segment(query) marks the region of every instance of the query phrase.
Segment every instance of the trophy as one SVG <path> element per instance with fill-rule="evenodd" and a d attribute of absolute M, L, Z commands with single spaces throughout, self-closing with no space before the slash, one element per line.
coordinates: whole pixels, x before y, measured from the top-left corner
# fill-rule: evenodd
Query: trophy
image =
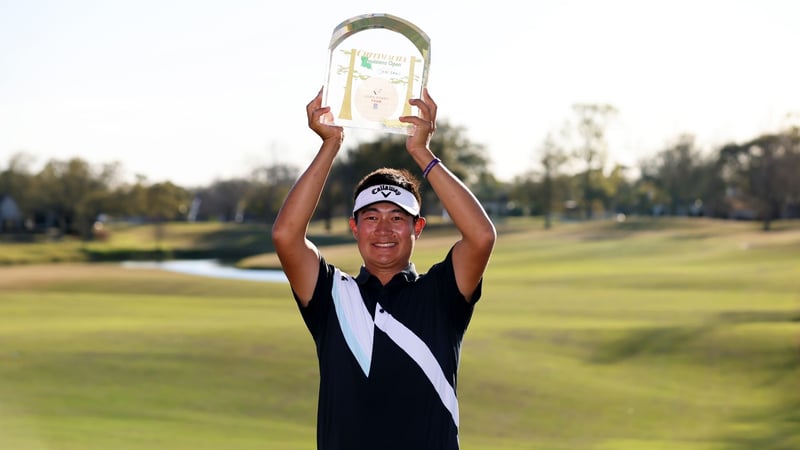
<path fill-rule="evenodd" d="M 329 46 L 327 72 L 323 92 L 323 104 L 331 108 L 331 112 L 322 118 L 323 123 L 347 127 L 369 129 L 401 134 L 413 134 L 413 125 L 400 122 L 399 117 L 419 113 L 407 102 L 412 98 L 420 98 L 427 81 L 430 62 L 430 39 L 421 29 L 404 19 L 387 14 L 366 14 L 347 19 L 334 28 Z"/>

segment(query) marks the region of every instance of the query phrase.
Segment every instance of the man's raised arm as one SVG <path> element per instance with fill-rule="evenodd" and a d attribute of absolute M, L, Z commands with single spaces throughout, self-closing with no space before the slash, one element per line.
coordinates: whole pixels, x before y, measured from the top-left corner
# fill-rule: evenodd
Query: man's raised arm
<path fill-rule="evenodd" d="M 317 154 L 308 167 L 298 179 L 288 194 L 275 220 L 272 230 L 272 240 L 283 269 L 291 286 L 303 306 L 306 306 L 312 297 L 318 274 L 319 255 L 316 246 L 306 238 L 308 227 L 319 200 L 334 160 L 341 146 L 344 137 L 342 127 L 325 125 L 320 122 L 320 116 L 329 113 L 329 108 L 321 106 L 322 90 L 307 106 L 306 109 L 309 127 L 322 138 L 322 144 Z"/>
<path fill-rule="evenodd" d="M 487 266 L 496 240 L 496 230 L 482 206 L 470 190 L 436 158 L 429 148 L 430 139 L 435 131 L 437 106 L 425 88 L 421 99 L 412 99 L 411 104 L 418 107 L 420 112 L 419 117 L 405 116 L 399 120 L 415 124 L 415 133 L 407 139 L 407 149 L 418 165 L 463 237 L 455 245 L 453 251 L 453 262 L 458 286 L 461 293 L 470 302 Z"/>

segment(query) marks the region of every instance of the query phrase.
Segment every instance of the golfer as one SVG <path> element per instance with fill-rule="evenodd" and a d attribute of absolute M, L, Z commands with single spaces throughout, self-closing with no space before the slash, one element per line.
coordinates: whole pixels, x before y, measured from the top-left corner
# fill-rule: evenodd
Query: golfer
<path fill-rule="evenodd" d="M 420 99 L 409 100 L 419 111 L 419 116 L 402 116 L 400 121 L 414 125 L 415 133 L 407 138 L 406 148 L 462 235 L 442 256 L 442 260 L 420 274 L 410 259 L 426 223 L 421 211 L 419 180 L 407 170 L 380 168 L 365 176 L 355 188 L 352 217 L 348 221 L 363 262 L 359 274 L 346 274 L 327 261 L 306 234 L 328 176 L 345 136 L 341 127 L 321 124 L 320 117 L 331 112 L 322 103 L 322 91 L 306 106 L 308 125 L 323 141 L 317 154 L 288 194 L 271 230 L 273 242 L 303 319 L 316 344 L 320 373 L 317 424 L 317 446 L 319 450 L 454 450 L 459 448 L 459 411 L 456 392 L 458 366 L 462 339 L 481 293 L 482 280 L 496 240 L 496 230 L 479 202 L 463 183 L 431 152 L 429 144 L 435 130 L 437 106 L 426 89 Z"/>

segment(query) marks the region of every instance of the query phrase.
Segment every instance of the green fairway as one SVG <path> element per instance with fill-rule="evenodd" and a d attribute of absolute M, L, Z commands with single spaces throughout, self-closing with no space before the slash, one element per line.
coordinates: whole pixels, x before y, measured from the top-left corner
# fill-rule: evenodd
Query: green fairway
<path fill-rule="evenodd" d="M 463 349 L 458 388 L 461 417 L 461 442 L 463 450 L 562 449 L 587 450 L 787 450 L 800 448 L 800 223 L 775 223 L 775 231 L 763 234 L 755 223 L 677 219 L 559 224 L 545 232 L 539 222 L 523 219 L 499 223 L 499 239 Z M 0 266 L 0 450 L 65 450 L 314 449 L 318 373 L 314 346 L 286 284 L 212 279 L 145 269 L 124 269 L 114 262 Z M 413 259 L 421 272 L 444 255 L 455 235 L 445 227 L 424 232 Z M 353 272 L 360 262 L 353 243 L 322 248 L 329 260 Z M 275 256 L 267 254 L 243 261 L 242 266 L 273 266 Z"/>

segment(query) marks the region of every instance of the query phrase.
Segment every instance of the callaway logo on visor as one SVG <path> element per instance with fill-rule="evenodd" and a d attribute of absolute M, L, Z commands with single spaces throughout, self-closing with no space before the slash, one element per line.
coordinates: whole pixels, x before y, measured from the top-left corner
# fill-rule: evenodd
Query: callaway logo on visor
<path fill-rule="evenodd" d="M 377 185 L 369 187 L 360 192 L 356 198 L 353 210 L 354 215 L 359 210 L 369 205 L 380 202 L 390 202 L 400 207 L 412 216 L 418 216 L 420 208 L 418 201 L 411 192 L 398 186 L 385 185 Z"/>

